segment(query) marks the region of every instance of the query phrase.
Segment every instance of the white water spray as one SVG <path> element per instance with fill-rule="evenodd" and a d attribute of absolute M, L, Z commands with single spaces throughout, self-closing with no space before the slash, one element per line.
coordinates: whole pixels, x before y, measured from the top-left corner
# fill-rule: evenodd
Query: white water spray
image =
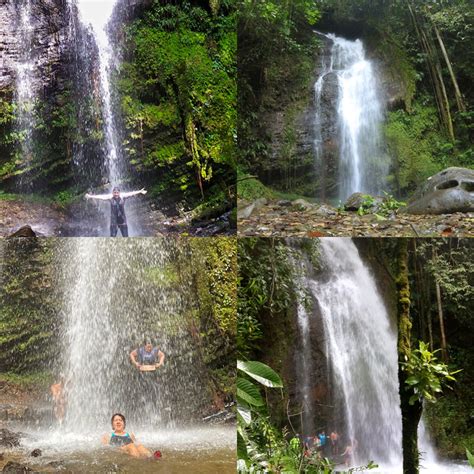
<path fill-rule="evenodd" d="M 356 463 L 372 460 L 389 465 L 400 464 L 401 442 L 401 419 L 399 407 L 396 332 L 390 325 L 387 311 L 378 291 L 374 280 L 360 258 L 357 249 L 351 239 L 321 239 L 322 257 L 327 270 L 326 281 L 311 281 L 311 289 L 319 306 L 328 346 L 327 350 L 337 394 L 342 397 L 347 439 L 357 441 Z"/>
<path fill-rule="evenodd" d="M 73 433 L 98 432 L 108 426 L 111 413 L 124 412 L 134 425 L 147 429 L 161 429 L 193 424 L 201 416 L 207 393 L 205 371 L 194 347 L 183 311 L 183 287 L 169 286 L 166 275 L 172 271 L 169 246 L 161 239 L 98 239 L 83 238 L 67 240 L 61 259 L 65 268 L 60 281 L 64 297 L 63 371 L 66 379 L 67 409 L 64 429 Z M 129 353 L 141 345 L 145 337 L 151 337 L 166 356 L 165 365 L 153 373 L 141 373 L 130 362 Z"/>
<path fill-rule="evenodd" d="M 339 189 L 339 199 L 344 200 L 353 192 L 380 193 L 384 186 L 388 170 L 388 163 L 382 149 L 381 126 L 383 119 L 383 108 L 379 97 L 376 76 L 371 61 L 367 60 L 361 40 L 351 41 L 329 34 L 324 36 L 332 41 L 330 63 L 323 65 L 322 73 L 315 84 L 316 115 L 315 120 L 315 145 L 316 159 L 321 160 L 323 146 L 321 134 L 322 121 L 321 98 L 328 77 L 334 73 L 337 77 L 338 86 L 337 109 L 337 125 L 339 140 L 339 173 L 338 177 Z"/>

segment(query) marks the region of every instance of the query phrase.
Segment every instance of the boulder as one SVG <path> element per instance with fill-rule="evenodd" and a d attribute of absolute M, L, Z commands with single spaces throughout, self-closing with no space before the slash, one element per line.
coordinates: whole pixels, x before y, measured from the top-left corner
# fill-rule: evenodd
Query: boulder
<path fill-rule="evenodd" d="M 474 170 L 464 168 L 452 167 L 446 169 L 435 175 L 427 179 L 425 183 L 419 187 L 402 212 L 413 214 L 449 214 L 459 212 L 474 212 Z"/>
<path fill-rule="evenodd" d="M 26 238 L 36 237 L 36 233 L 33 230 L 30 225 L 25 225 L 20 228 L 9 236 L 11 238 L 27 237 Z"/>
<path fill-rule="evenodd" d="M 267 200 L 266 198 L 260 198 L 255 201 L 249 205 L 238 211 L 238 219 L 245 219 L 249 218 L 254 211 L 259 209 L 266 205 L 268 201 Z"/>
<path fill-rule="evenodd" d="M 294 201 L 293 200 L 292 205 L 293 207 L 304 210 L 310 210 L 314 208 L 315 206 L 307 201 L 303 199 L 298 199 Z"/>
<path fill-rule="evenodd" d="M 19 446 L 20 442 L 20 440 L 19 442 L 21 436 L 17 433 L 12 432 L 7 429 L 0 429 L 0 446 L 5 447 L 14 447 Z"/>
<path fill-rule="evenodd" d="M 19 463 L 11 461 L 9 461 L 4 467 L 2 471 L 3 473 L 20 474 L 37 472 L 35 471 L 34 471 L 28 467 Z"/>
<path fill-rule="evenodd" d="M 42 452 L 41 449 L 37 448 L 33 450 L 30 454 L 30 456 L 35 457 L 37 457 L 42 456 Z"/>
<path fill-rule="evenodd" d="M 366 205 L 371 198 L 373 203 L 369 209 L 375 213 L 384 200 L 384 197 L 380 196 L 372 196 L 365 193 L 357 192 L 349 196 L 349 197 L 344 204 L 344 209 L 348 211 L 356 211 L 365 204 Z"/>

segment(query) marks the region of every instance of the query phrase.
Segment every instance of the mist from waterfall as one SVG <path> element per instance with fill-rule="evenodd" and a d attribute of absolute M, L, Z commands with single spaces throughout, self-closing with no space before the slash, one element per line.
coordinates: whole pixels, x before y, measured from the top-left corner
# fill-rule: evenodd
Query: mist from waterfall
<path fill-rule="evenodd" d="M 321 34 L 332 42 L 329 60 L 323 57 L 322 71 L 314 86 L 316 107 L 315 128 L 315 151 L 317 163 L 322 160 L 324 143 L 322 133 L 325 118 L 324 116 L 322 96 L 329 80 L 335 75 L 337 79 L 336 116 L 336 122 L 339 159 L 338 166 L 338 198 L 343 201 L 354 192 L 361 192 L 375 194 L 379 193 L 384 189 L 389 168 L 389 162 L 383 151 L 383 143 L 380 129 L 384 118 L 384 110 L 379 96 L 377 80 L 373 64 L 367 59 L 363 44 L 360 40 L 350 41 L 332 34 Z M 326 166 L 320 166 L 324 170 Z"/>

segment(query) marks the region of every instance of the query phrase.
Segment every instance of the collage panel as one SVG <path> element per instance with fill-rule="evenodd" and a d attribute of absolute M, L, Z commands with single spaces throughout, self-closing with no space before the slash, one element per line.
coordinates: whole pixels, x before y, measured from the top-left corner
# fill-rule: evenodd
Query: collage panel
<path fill-rule="evenodd" d="M 329 238 L 313 239 L 243 238 L 239 241 L 238 329 L 237 334 L 238 472 L 290 472 L 321 473 L 370 471 L 380 473 L 471 473 L 474 430 L 471 417 L 473 406 L 472 388 L 474 351 L 472 346 L 474 281 L 473 239 L 419 239 Z"/>
<path fill-rule="evenodd" d="M 235 163 L 236 143 L 236 9 L 233 1 L 210 1 L 186 0 L 182 2 L 132 0 L 4 0 L 0 8 L 0 235 L 88 237 L 105 236 L 155 236 L 181 234 L 200 236 L 231 235 L 236 233 Z"/>
<path fill-rule="evenodd" d="M 333 237 L 337 236 L 370 237 L 472 237 L 474 207 L 473 89 L 472 46 L 474 39 L 474 6 L 463 0 L 442 2 L 347 0 L 298 1 L 262 0 L 242 2 L 238 26 L 239 148 L 241 158 L 238 171 L 238 231 L 241 236 L 272 237 Z"/>
<path fill-rule="evenodd" d="M 5 472 L 62 472 L 81 473 L 104 472 L 145 473 L 234 473 L 236 458 L 235 392 L 236 272 L 236 239 L 223 237 L 210 239 L 193 238 L 171 239 L 50 238 L 46 239 L 0 239 L 0 471 Z"/>

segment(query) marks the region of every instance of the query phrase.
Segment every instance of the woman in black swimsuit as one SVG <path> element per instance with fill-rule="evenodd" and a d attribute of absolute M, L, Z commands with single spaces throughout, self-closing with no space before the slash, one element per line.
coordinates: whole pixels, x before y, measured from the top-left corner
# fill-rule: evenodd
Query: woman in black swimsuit
<path fill-rule="evenodd" d="M 133 433 L 129 433 L 125 431 L 125 427 L 126 423 L 125 418 L 121 413 L 117 413 L 112 416 L 111 422 L 113 430 L 111 434 L 107 434 L 102 437 L 102 443 L 108 445 L 120 448 L 121 450 L 134 457 L 139 458 L 147 458 L 152 457 L 152 453 L 142 445 L 136 442 L 136 439 Z"/>

